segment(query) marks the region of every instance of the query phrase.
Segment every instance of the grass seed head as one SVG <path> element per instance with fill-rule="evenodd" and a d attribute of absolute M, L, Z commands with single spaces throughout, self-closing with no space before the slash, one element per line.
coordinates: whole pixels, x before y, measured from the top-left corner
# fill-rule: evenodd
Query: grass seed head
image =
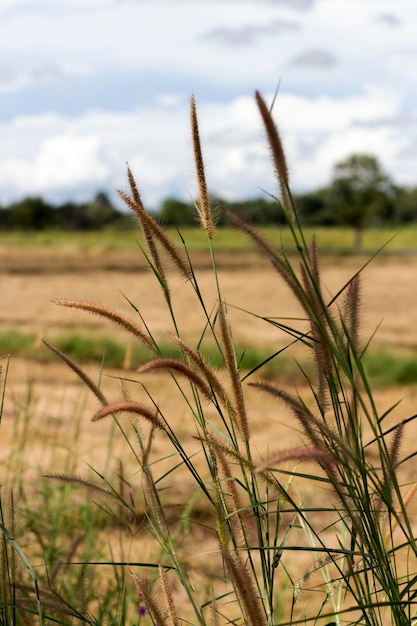
<path fill-rule="evenodd" d="M 199 198 L 198 212 L 201 224 L 210 240 L 213 236 L 214 227 L 212 214 L 205 176 L 205 171 L 201 148 L 195 99 L 193 95 L 191 99 L 191 125 L 194 153 L 194 157 L 196 169 L 197 179 L 199 187 Z"/>

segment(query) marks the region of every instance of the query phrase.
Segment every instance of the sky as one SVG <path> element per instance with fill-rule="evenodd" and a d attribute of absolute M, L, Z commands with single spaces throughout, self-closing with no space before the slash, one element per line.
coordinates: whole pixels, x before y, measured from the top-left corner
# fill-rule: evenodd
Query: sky
<path fill-rule="evenodd" d="M 417 6 L 416 0 L 0 0 L 0 207 L 28 196 L 40 196 L 53 203 L 85 201 L 104 190 L 117 205 L 117 189 L 127 189 L 126 162 L 132 169 L 145 204 L 154 211 L 169 195 L 186 200 L 197 194 L 189 119 L 190 96 L 196 99 L 208 186 L 213 194 L 229 200 L 259 197 L 265 192 L 276 194 L 276 184 L 260 117 L 253 95 L 257 89 L 270 104 L 278 87 L 273 113 L 286 149 L 292 190 L 301 193 L 330 183 L 335 163 L 358 151 L 376 155 L 385 171 L 400 185 L 417 185 Z"/>

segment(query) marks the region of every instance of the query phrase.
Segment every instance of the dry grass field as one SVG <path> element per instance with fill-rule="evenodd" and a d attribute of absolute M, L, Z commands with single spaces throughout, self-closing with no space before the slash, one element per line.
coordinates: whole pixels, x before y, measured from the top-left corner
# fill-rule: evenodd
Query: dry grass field
<path fill-rule="evenodd" d="M 139 251 L 106 253 L 68 256 L 41 249 L 34 252 L 29 250 L 10 252 L 7 257 L 1 254 L 0 279 L 2 302 L 0 313 L 0 330 L 15 328 L 22 331 L 34 331 L 45 337 L 67 330 L 118 333 L 99 318 L 61 309 L 52 303 L 56 298 L 77 298 L 105 304 L 131 315 L 133 311 L 124 297 L 132 301 L 156 333 L 162 334 L 171 330 L 163 298 L 152 274 L 142 263 Z M 417 341 L 414 334 L 417 326 L 417 257 L 408 255 L 382 256 L 374 259 L 362 272 L 363 334 L 365 339 L 380 325 L 374 341 L 378 344 L 398 349 L 415 350 Z M 282 337 L 271 334 L 271 328 L 263 322 L 257 322 L 240 308 L 258 315 L 277 318 L 289 318 L 298 316 L 299 312 L 284 283 L 270 266 L 253 253 L 223 253 L 218 256 L 221 285 L 231 309 L 235 339 L 255 345 L 273 341 L 280 345 Z M 329 290 L 329 299 L 367 262 L 367 257 L 335 256 L 324 256 L 322 264 L 323 281 Z M 174 295 L 177 316 L 182 322 L 188 336 L 195 339 L 201 329 L 201 320 L 191 292 L 186 283 L 177 277 L 172 277 L 171 290 Z M 205 254 L 197 254 L 193 257 L 201 290 L 208 304 L 216 302 L 216 286 Z"/>
<path fill-rule="evenodd" d="M 0 330 L 14 329 L 33 332 L 50 341 L 57 333 L 76 331 L 81 333 L 116 336 L 125 341 L 123 332 L 100 318 L 57 306 L 53 301 L 57 298 L 76 298 L 104 304 L 130 316 L 135 316 L 126 298 L 136 305 L 154 334 L 160 339 L 173 331 L 161 293 L 151 272 L 138 263 L 139 253 L 114 252 L 110 261 L 115 269 L 102 269 L 110 264 L 107 254 L 83 256 L 78 254 L 71 264 L 67 258 L 53 258 L 48 250 L 23 259 L 18 251 L 3 259 L 0 277 L 2 304 L 0 311 Z M 268 346 L 278 349 L 288 343 L 285 334 L 250 314 L 282 319 L 298 318 L 300 313 L 285 284 L 270 266 L 253 254 L 229 255 L 225 253 L 219 258 L 221 287 L 228 303 L 235 342 L 251 345 Z M 362 276 L 362 337 L 364 342 L 377 330 L 372 345 L 412 354 L 417 352 L 417 256 L 379 256 L 364 269 Z M 45 445 L 43 430 L 50 432 L 53 420 L 65 422 L 79 411 L 81 385 L 74 374 L 57 360 L 50 365 L 15 358 L 11 355 L 6 391 L 4 417 L 2 427 L 2 450 L 11 445 L 13 416 L 30 389 L 36 401 L 36 428 L 38 444 Z M 194 295 L 183 280 L 173 275 L 171 284 L 176 314 L 182 325 L 181 333 L 192 342 L 199 338 L 204 323 Z M 329 289 L 329 300 L 366 261 L 365 257 L 344 257 L 328 256 L 323 259 L 323 281 Z M 201 255 L 196 260 L 198 280 L 208 306 L 216 304 L 216 287 L 206 259 Z M 380 389 L 381 401 L 388 405 L 405 396 L 400 410 L 407 413 L 415 411 L 416 390 L 411 387 L 404 388 Z M 94 430 L 94 453 L 96 461 L 100 448 L 97 440 L 105 430 L 102 425 L 88 425 L 88 414 L 96 408 L 96 400 L 85 391 L 86 406 L 82 429 L 86 439 L 85 450 L 89 449 L 88 440 Z M 102 386 L 111 401 L 120 395 L 117 376 L 136 377 L 132 373 L 108 371 L 105 367 Z M 270 412 L 262 407 L 264 418 L 259 426 L 259 436 L 266 441 L 279 425 L 274 402 Z M 43 449 L 36 451 L 34 446 L 30 458 L 46 458 Z M 92 365 L 87 368 L 93 377 L 99 377 L 99 367 Z M 163 390 L 162 377 L 158 375 L 157 388 Z M 146 383 L 153 385 L 155 378 L 146 377 Z M 39 340 L 39 350 L 46 350 Z"/>
<path fill-rule="evenodd" d="M 137 467 L 126 442 L 110 421 L 91 423 L 90 419 L 99 403 L 82 385 L 73 372 L 58 361 L 46 364 L 10 356 L 1 429 L 0 480 L 8 484 L 23 475 L 37 497 L 36 475 L 66 470 L 85 475 L 88 464 L 101 472 L 116 471 L 118 460 L 123 459 L 125 476 L 134 484 Z M 71 255 L 39 249 L 36 255 L 29 250 L 10 250 L 1 256 L 0 283 L 1 287 L 0 330 L 34 331 L 39 338 L 39 350 L 47 350 L 40 342 L 41 337 L 53 340 L 53 336 L 64 331 L 124 337 L 123 332 L 94 316 L 56 306 L 52 301 L 57 298 L 75 298 L 104 304 L 130 316 L 135 316 L 126 298 L 136 305 L 154 334 L 160 339 L 173 331 L 161 293 L 151 272 L 141 265 L 139 252 L 118 251 Z M 235 342 L 278 349 L 289 342 L 284 334 L 253 315 L 284 319 L 295 319 L 301 314 L 278 274 L 255 254 L 231 254 L 224 252 L 218 258 L 221 287 L 228 304 Z M 365 342 L 378 327 L 373 342 L 376 346 L 417 355 L 417 256 L 381 256 L 373 260 L 362 272 L 362 337 Z M 185 446 L 190 456 L 197 447 L 184 403 L 166 375 L 157 374 L 139 377 L 136 373 L 105 369 L 101 375 L 97 364 L 85 368 L 94 380 L 101 378 L 101 387 L 110 401 L 121 397 L 120 378 L 127 378 L 126 387 L 132 398 L 146 400 L 143 382 L 157 400 L 159 405 L 182 435 Z M 300 443 L 299 433 L 288 411 L 273 399 L 247 387 L 248 408 L 254 442 L 260 459 L 275 445 L 280 448 Z M 181 334 L 192 342 L 200 337 L 204 322 L 188 283 L 173 275 L 170 282 L 176 316 L 181 324 Z M 331 299 L 366 261 L 365 257 L 325 256 L 321 271 Z M 397 387 L 377 389 L 375 396 L 381 411 L 402 400 L 389 419 L 393 423 L 416 412 L 417 388 Z M 199 284 L 208 307 L 216 305 L 216 288 L 207 258 L 199 252 L 194 258 Z M 165 460 L 157 469 L 161 473 L 173 463 L 163 435 L 156 438 L 154 456 Z M 134 539 L 130 538 L 127 558 L 146 557 L 146 546 L 140 533 Z M 173 486 L 172 501 L 186 501 L 192 485 L 188 477 Z M 209 573 L 212 545 L 206 541 L 194 564 Z M 302 569 L 305 556 L 298 554 L 291 556 L 290 569 Z M 411 431 L 406 438 L 403 453 L 415 451 L 415 436 Z M 326 501 L 325 491 L 318 490 L 309 496 L 314 506 Z M 413 466 L 404 468 L 404 482 L 416 481 Z M 24 436 L 24 452 L 14 458 L 11 453 Z"/>

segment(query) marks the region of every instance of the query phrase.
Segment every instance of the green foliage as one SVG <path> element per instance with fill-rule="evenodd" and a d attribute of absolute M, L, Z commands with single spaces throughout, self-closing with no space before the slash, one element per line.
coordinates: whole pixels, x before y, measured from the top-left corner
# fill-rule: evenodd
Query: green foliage
<path fill-rule="evenodd" d="M 148 353 L 144 347 L 135 343 L 113 339 L 102 335 L 87 335 L 80 333 L 69 333 L 54 336 L 51 341 L 55 347 L 80 364 L 94 363 L 99 364 L 103 362 L 108 367 L 130 370 L 134 370 L 148 360 Z M 302 382 L 306 373 L 311 374 L 311 363 L 305 358 L 298 361 L 284 352 L 278 359 L 273 357 L 272 347 L 235 344 L 235 348 L 240 370 L 247 373 L 263 362 L 262 377 L 286 379 L 293 384 L 297 381 Z M 417 383 L 417 365 L 414 357 L 396 353 L 370 349 L 364 357 L 369 378 L 374 386 L 413 384 Z M 23 333 L 16 330 L 0 331 L 0 354 L 8 354 L 42 362 L 50 362 L 55 360 L 55 355 L 45 348 L 39 346 L 39 338 L 33 333 Z M 224 367 L 224 363 L 215 343 L 202 346 L 201 353 L 204 358 L 211 366 L 220 370 Z M 160 354 L 167 358 L 178 358 L 181 353 L 179 348 L 166 341 L 158 343 Z"/>
<path fill-rule="evenodd" d="M 328 191 L 328 203 L 333 207 L 341 222 L 354 228 L 357 234 L 356 248 L 360 248 L 361 242 L 361 232 L 372 220 L 381 221 L 382 218 L 391 217 L 391 210 L 393 203 L 393 186 L 389 178 L 383 171 L 377 159 L 369 154 L 354 154 L 346 159 L 336 164 L 334 168 L 333 180 Z"/>
<path fill-rule="evenodd" d="M 18 626 L 56 624 L 88 624 L 95 626 L 106 624 L 121 626 L 132 622 L 136 614 L 136 601 L 132 587 L 126 584 L 128 562 L 117 563 L 115 559 L 109 561 L 106 537 L 119 540 L 121 535 L 136 532 L 110 487 L 104 488 L 97 484 L 97 475 L 92 470 L 81 491 L 77 480 L 63 481 L 56 475 L 44 476 L 32 457 L 32 443 L 36 402 L 30 387 L 26 398 L 18 396 L 14 413 L 14 446 L 3 451 L 1 463 L 3 485 L 0 495 L 0 626 Z M 64 440 L 51 452 L 56 461 L 58 472 L 67 474 L 74 471 L 79 440 L 81 415 L 74 411 Z M 123 466 L 118 462 L 119 492 L 124 492 Z M 105 466 L 109 470 L 113 461 L 110 454 Z M 94 606 L 94 616 L 88 613 L 87 606 Z M 107 446 L 111 451 L 112 439 L 111 433 Z M 139 504 L 137 514 L 144 514 Z M 28 481 L 28 469 L 33 479 Z"/>
<path fill-rule="evenodd" d="M 219 225 L 231 226 L 231 222 L 226 211 L 232 211 L 238 214 L 247 221 L 257 226 L 278 224 L 285 225 L 285 217 L 283 213 L 277 209 L 276 201 L 263 197 L 237 202 L 232 202 L 218 201 L 218 206 L 227 210 L 220 213 Z"/>
<path fill-rule="evenodd" d="M 180 227 L 187 226 L 195 226 L 196 220 L 196 212 L 195 208 L 191 203 L 187 203 L 173 197 L 169 197 L 162 202 L 159 213 L 159 217 L 162 223 L 167 226 L 176 226 Z"/>
<path fill-rule="evenodd" d="M 297 194 L 294 200 L 304 226 L 351 226 L 359 232 L 369 225 L 377 226 L 409 223 L 417 221 L 416 202 L 417 187 L 394 186 L 382 169 L 376 157 L 366 154 L 353 154 L 335 166 L 333 180 L 329 186 Z M 0 226 L 3 231 L 50 231 L 56 229 L 67 231 L 87 231 L 109 229 L 123 230 L 130 229 L 131 221 L 129 216 L 115 208 L 105 192 L 99 191 L 91 201 L 86 203 L 68 202 L 59 206 L 55 206 L 37 197 L 29 197 L 0 210 Z M 214 220 L 218 227 L 229 228 L 231 224 L 227 211 L 232 210 L 251 223 L 258 226 L 286 225 L 285 215 L 277 209 L 275 198 L 264 195 L 258 197 L 231 201 L 215 196 L 209 196 Z M 157 217 L 165 227 L 193 228 L 199 218 L 194 200 L 186 201 L 170 196 L 163 200 L 157 211 Z"/>
<path fill-rule="evenodd" d="M 417 187 L 397 187 L 396 189 L 395 204 L 398 222 L 407 224 L 417 222 Z"/>
<path fill-rule="evenodd" d="M 332 205 L 328 201 L 328 189 L 324 188 L 318 190 L 309 192 L 296 196 L 295 200 L 300 216 L 304 224 L 309 225 L 332 226 L 338 226 L 342 221 Z"/>
<path fill-rule="evenodd" d="M 54 229 L 71 230 L 99 230 L 110 226 L 118 228 L 125 225 L 129 222 L 124 215 L 113 207 L 107 195 L 103 192 L 98 192 L 92 201 L 84 204 L 68 203 L 61 206 L 54 206 L 38 197 L 29 197 L 0 210 L 0 226 L 2 230 L 42 231 Z"/>
<path fill-rule="evenodd" d="M 53 214 L 53 207 L 38 197 L 29 197 L 11 206 L 8 212 L 6 225 L 12 226 L 14 224 L 18 225 L 23 230 L 42 230 L 48 227 L 48 224 Z"/>
<path fill-rule="evenodd" d="M 369 377 L 375 386 L 379 384 L 385 385 L 400 384 L 413 384 L 417 383 L 417 362 L 414 356 L 410 355 L 395 355 L 386 351 L 380 351 L 367 355 L 364 360 Z"/>

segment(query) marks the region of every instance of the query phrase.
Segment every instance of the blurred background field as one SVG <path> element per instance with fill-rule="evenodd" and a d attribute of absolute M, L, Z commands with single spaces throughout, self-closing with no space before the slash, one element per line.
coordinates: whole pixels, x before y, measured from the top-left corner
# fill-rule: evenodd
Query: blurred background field
<path fill-rule="evenodd" d="M 43 337 L 84 366 L 109 400 L 117 400 L 125 393 L 140 401 L 147 401 L 147 390 L 155 394 L 190 454 L 195 450 L 195 434 L 187 417 L 187 410 L 166 375 L 140 376 L 134 370 L 148 356 L 126 339 L 124 332 L 95 316 L 59 307 L 53 301 L 58 298 L 74 298 L 106 305 L 136 320 L 137 314 L 130 303 L 137 307 L 161 345 L 171 350 L 169 332 L 174 332 L 162 295 L 151 271 L 146 268 L 134 233 L 104 232 L 94 233 L 8 233 L 0 238 L 0 281 L 2 297 L 0 312 L 0 349 L 4 397 L 1 429 L 0 478 L 5 494 L 10 486 L 19 496 L 17 507 L 21 545 L 33 559 L 40 577 L 46 575 L 45 564 L 68 560 L 137 562 L 148 557 L 146 535 L 114 505 L 73 485 L 61 485 L 43 476 L 59 472 L 72 473 L 91 480 L 107 475 L 132 498 L 139 513 L 143 504 L 134 455 L 125 438 L 110 419 L 96 424 L 89 420 L 100 405 L 73 372 L 42 344 Z M 417 306 L 417 229 L 364 231 L 362 255 L 352 254 L 353 234 L 349 229 L 313 229 L 323 250 L 322 275 L 330 300 L 362 267 L 362 340 L 364 344 L 372 337 L 367 365 L 375 385 L 375 398 L 381 412 L 401 401 L 388 420 L 394 422 L 415 412 L 417 397 Z M 301 315 L 285 284 L 270 265 L 250 248 L 244 237 L 225 229 L 215 233 L 216 261 L 243 373 L 288 345 L 288 337 L 261 318 L 291 323 Z M 261 457 L 272 441 L 289 446 L 299 443 L 299 432 L 287 408 L 245 386 L 255 446 Z M 256 376 L 268 376 L 303 394 L 305 383 L 299 367 L 309 368 L 303 350 L 294 345 L 260 369 Z M 181 335 L 195 344 L 205 323 L 183 279 L 169 274 L 176 318 L 181 321 Z M 210 259 L 199 230 L 186 230 L 184 234 L 204 299 L 209 307 L 218 304 Z M 207 511 L 203 499 L 192 502 L 191 522 L 201 526 L 201 549 L 194 563 L 195 537 L 183 550 L 201 576 L 212 576 L 211 546 L 203 531 Z M 99 574 L 89 565 L 88 578 L 92 596 L 99 579 L 105 596 L 120 591 L 120 579 L 127 574 L 124 567 L 110 566 Z M 174 520 L 180 520 L 192 486 L 188 477 L 175 481 L 168 495 Z M 177 461 L 163 436 L 156 439 L 154 453 L 162 460 L 157 470 L 162 474 Z M 62 591 L 76 597 L 80 583 L 81 568 L 74 565 Z M 286 559 L 290 571 L 304 571 L 309 566 L 308 555 L 295 553 Z M 287 231 L 270 229 L 265 231 L 272 244 L 287 247 Z M 311 505 L 321 506 L 326 494 L 319 488 L 311 497 Z M 415 452 L 413 436 L 406 440 L 403 454 Z M 72 557 L 71 533 L 77 533 L 81 541 Z M 404 483 L 414 480 L 409 463 L 404 473 Z M 209 361 L 216 365 L 216 350 L 207 353 Z M 389 241 L 388 245 L 368 263 L 369 257 Z"/>
<path fill-rule="evenodd" d="M 48 255 L 48 250 L 52 250 L 58 257 L 68 255 L 92 254 L 101 255 L 101 263 L 106 266 L 105 253 L 110 251 L 125 252 L 134 251 L 137 247 L 133 228 L 119 230 L 113 229 L 106 229 L 98 231 L 51 230 L 37 231 L 1 231 L 0 236 L 0 252 L 3 270 L 7 268 L 8 258 L 12 264 L 14 254 L 35 254 L 41 256 L 33 259 L 35 263 Z M 417 226 L 413 224 L 390 227 L 366 228 L 363 233 L 363 254 L 376 251 L 385 246 L 385 253 L 417 252 Z M 305 226 L 304 231 L 308 241 L 314 233 L 320 243 L 322 253 L 353 254 L 354 230 L 348 227 L 311 227 Z M 217 230 L 215 240 L 217 250 L 228 251 L 240 251 L 246 254 L 250 252 L 246 236 L 232 228 L 222 227 Z M 262 226 L 258 230 L 274 245 L 278 245 L 290 250 L 292 245 L 291 235 L 286 227 Z M 207 252 L 207 239 L 204 231 L 197 227 L 181 227 L 189 249 L 193 251 Z M 168 228 L 167 232 L 179 243 L 180 239 L 176 228 Z M 140 255 L 130 261 L 144 262 Z M 80 262 L 85 262 L 85 258 L 80 258 Z"/>
<path fill-rule="evenodd" d="M 2 297 L 0 312 L 0 354 L 3 358 L 3 378 L 9 362 L 4 404 L 5 410 L 1 433 L 4 451 L 13 446 L 14 421 L 24 403 L 36 406 L 37 428 L 49 430 L 57 415 L 59 423 L 70 418 L 82 395 L 87 403 L 83 420 L 88 420 L 97 403 L 81 386 L 77 378 L 41 342 L 45 339 L 88 368 L 113 400 L 120 392 L 118 377 L 137 380 L 135 370 L 148 356 L 143 349 L 127 338 L 122 330 L 99 317 L 57 306 L 53 301 L 58 298 L 72 298 L 104 304 L 134 319 L 138 317 L 131 304 L 137 307 L 168 356 L 174 355 L 169 334 L 174 331 L 161 293 L 151 271 L 146 267 L 134 233 L 101 232 L 97 233 L 12 233 L 0 236 L 0 281 Z M 400 397 L 413 398 L 416 392 L 417 374 L 417 229 L 402 230 L 398 235 L 393 231 L 364 231 L 364 246 L 368 254 L 351 255 L 353 231 L 321 228 L 315 231 L 319 244 L 323 246 L 322 275 L 330 300 L 362 266 L 362 340 L 364 345 L 371 339 L 367 359 L 369 373 L 380 393 L 394 402 Z M 226 299 L 242 370 L 247 372 L 289 343 L 286 334 L 264 321 L 263 317 L 289 323 L 301 314 L 288 289 L 272 267 L 251 248 L 242 235 L 219 229 L 215 235 L 216 257 L 222 289 Z M 173 274 L 170 278 L 176 315 L 181 322 L 180 333 L 192 343 L 198 342 L 204 322 L 184 280 Z M 293 385 L 303 385 L 302 369 L 311 368 L 301 348 L 293 346 L 270 361 L 256 374 Z M 209 253 L 204 248 L 200 229 L 184 232 L 202 293 L 209 306 L 216 307 L 217 295 Z M 267 234 L 272 243 L 286 246 L 287 231 L 268 229 Z M 219 367 L 217 351 L 209 346 L 206 353 L 209 361 Z M 388 245 L 367 264 L 368 257 L 389 241 Z M 40 437 L 38 443 L 43 445 L 47 441 Z"/>
<path fill-rule="evenodd" d="M 129 301 L 139 309 L 161 341 L 171 328 L 162 297 L 140 250 L 141 242 L 134 232 L 103 231 L 99 232 L 77 232 L 3 233 L 0 237 L 0 280 L 3 304 L 0 311 L 0 352 L 16 357 L 40 360 L 55 359 L 41 344 L 41 338 L 46 338 L 81 362 L 106 360 L 111 367 L 135 367 L 145 356 L 140 347 L 128 344 L 122 330 L 108 325 L 101 318 L 63 309 L 52 303 L 56 298 L 76 298 L 108 305 L 129 315 L 136 316 Z M 307 242 L 315 234 L 323 255 L 323 276 L 331 299 L 351 276 L 367 264 L 363 272 L 363 331 L 367 338 L 378 328 L 369 353 L 374 355 L 372 366 L 375 374 L 389 373 L 392 382 L 410 382 L 417 379 L 416 368 L 413 364 L 417 342 L 413 333 L 417 325 L 417 227 L 409 227 L 401 230 L 377 229 L 363 231 L 363 253 L 356 255 L 351 252 L 355 233 L 350 229 L 306 229 Z M 271 352 L 271 347 L 282 348 L 286 337 L 249 313 L 275 318 L 290 318 L 300 315 L 284 285 L 267 262 L 248 243 L 244 235 L 230 229 L 218 229 L 215 234 L 216 260 L 233 319 L 235 339 L 240 346 L 248 369 Z M 211 271 L 211 260 L 203 230 L 184 229 L 183 235 L 203 292 L 214 307 L 217 294 Z M 183 282 L 175 276 L 175 301 L 186 333 L 192 341 L 196 339 L 202 324 Z M 291 253 L 289 232 L 281 228 L 260 229 L 272 244 Z M 282 355 L 280 364 L 271 363 L 269 373 L 288 368 L 294 373 L 297 369 L 292 359 Z M 180 236 L 174 230 L 170 232 L 181 246 Z M 393 372 L 398 365 L 398 378 Z"/>

